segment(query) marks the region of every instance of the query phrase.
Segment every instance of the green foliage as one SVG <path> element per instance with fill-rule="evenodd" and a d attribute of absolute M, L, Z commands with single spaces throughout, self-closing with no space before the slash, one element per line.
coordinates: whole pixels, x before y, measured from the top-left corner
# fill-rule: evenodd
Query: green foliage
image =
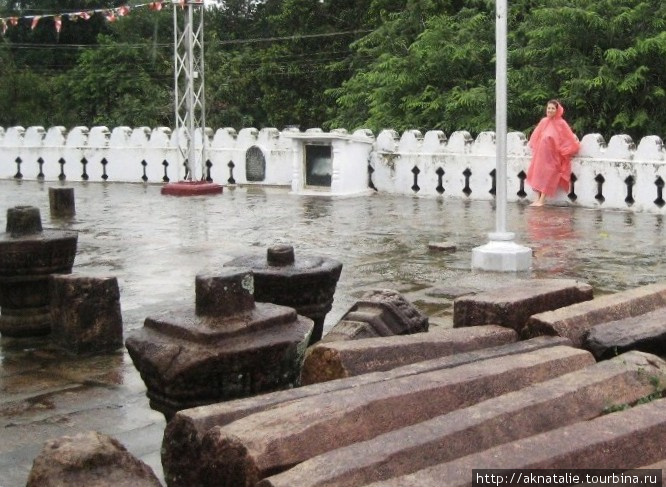
<path fill-rule="evenodd" d="M 513 49 L 514 68 L 518 74 L 512 80 L 512 88 L 519 106 L 546 93 L 560 98 L 568 109 L 567 116 L 578 133 L 600 132 L 608 137 L 617 133 L 626 133 L 636 138 L 663 132 L 666 103 L 663 87 L 666 71 L 663 59 L 666 48 L 666 6 L 661 0 L 607 0 L 601 2 L 590 0 L 566 1 L 558 0 L 533 9 L 526 21 L 516 27 L 517 38 L 523 42 Z M 528 124 L 525 118 L 519 116 L 512 119 L 517 126 L 525 128 Z"/>
<path fill-rule="evenodd" d="M 152 51 L 147 46 L 129 45 L 111 41 L 108 37 L 101 35 L 99 47 L 93 50 L 87 50 L 82 53 L 75 68 L 70 71 L 66 77 L 67 94 L 74 106 L 78 108 L 77 115 L 83 119 L 90 121 L 90 125 L 116 126 L 120 125 L 149 126 L 169 125 L 172 110 L 170 94 L 163 86 L 163 72 L 168 72 L 168 65 L 164 62 L 151 58 Z"/>
<path fill-rule="evenodd" d="M 560 98 L 567 109 L 567 117 L 579 134 L 599 132 L 608 137 L 617 133 L 627 133 L 635 138 L 664 132 L 665 94 L 666 4 L 658 0 L 555 0 L 523 0 L 509 3 L 509 128 L 529 132 L 543 115 L 543 106 L 549 98 Z M 385 127 L 453 130 L 464 129 L 475 133 L 494 128 L 494 2 L 474 1 L 446 4 L 406 0 L 403 10 L 383 14 L 384 24 L 353 46 L 358 55 L 371 55 L 375 59 L 330 93 L 336 97 L 338 107 L 331 123 L 342 126 L 364 126 L 377 130 Z M 420 21 L 412 15 L 419 11 Z"/>
<path fill-rule="evenodd" d="M 494 129 L 495 103 L 495 2 L 490 0 L 227 0 L 206 12 L 206 90 L 207 122 L 210 127 L 287 126 L 381 130 L 385 128 L 480 132 Z M 547 99 L 560 98 L 566 108 L 565 116 L 579 135 L 596 131 L 607 137 L 624 132 L 635 138 L 664 132 L 666 113 L 666 3 L 661 0 L 512 0 L 509 4 L 509 96 L 508 119 L 510 129 L 529 132 L 542 116 Z M 62 31 L 57 36 L 51 19 L 43 19 L 33 31 L 26 19 L 0 39 L 0 125 L 172 125 L 173 57 L 172 12 L 168 5 L 161 13 L 137 8 L 116 23 L 107 23 L 100 14 L 87 21 L 74 22 L 64 17 Z M 62 0 L 0 0 L 0 15 L 28 15 L 119 6 L 124 1 Z"/>
<path fill-rule="evenodd" d="M 386 127 L 401 130 L 409 128 L 482 131 L 492 127 L 494 108 L 494 74 L 492 62 L 494 54 L 494 17 L 485 2 L 451 2 L 408 0 L 403 10 L 385 15 L 385 23 L 374 32 L 356 44 L 355 48 L 363 55 L 376 57 L 365 69 L 360 69 L 339 88 L 330 91 L 336 97 L 339 109 L 331 124 L 340 126 L 367 127 L 376 131 Z"/>
<path fill-rule="evenodd" d="M 206 120 L 221 126 L 283 127 L 287 125 L 299 125 L 305 128 L 322 126 L 327 118 L 334 100 L 326 94 L 328 89 L 339 85 L 349 76 L 350 70 L 348 44 L 359 35 L 354 32 L 365 26 L 367 1 L 338 0 L 324 3 L 314 0 L 268 0 L 250 8 L 237 5 L 231 13 L 236 17 L 232 20 L 218 13 L 208 25 L 215 29 L 214 49 L 209 49 L 207 66 L 214 71 L 208 75 L 207 96 L 211 109 Z M 247 42 L 232 42 L 241 37 Z M 219 28 L 217 22 L 226 28 Z"/>
<path fill-rule="evenodd" d="M 44 108 L 50 106 L 50 92 L 48 84 L 34 72 L 28 69 L 18 69 L 15 65 L 11 55 L 6 46 L 0 45 L 0 126 L 7 127 L 17 125 L 45 125 L 49 122 L 43 118 Z"/>

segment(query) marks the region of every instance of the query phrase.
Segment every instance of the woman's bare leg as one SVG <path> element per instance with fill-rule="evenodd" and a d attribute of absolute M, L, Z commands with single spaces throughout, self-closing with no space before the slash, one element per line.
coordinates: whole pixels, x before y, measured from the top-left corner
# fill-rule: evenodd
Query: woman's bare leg
<path fill-rule="evenodd" d="M 539 192 L 539 196 L 538 197 L 535 201 L 530 204 L 530 206 L 544 206 L 546 198 L 546 197 L 545 193 L 541 192 Z"/>

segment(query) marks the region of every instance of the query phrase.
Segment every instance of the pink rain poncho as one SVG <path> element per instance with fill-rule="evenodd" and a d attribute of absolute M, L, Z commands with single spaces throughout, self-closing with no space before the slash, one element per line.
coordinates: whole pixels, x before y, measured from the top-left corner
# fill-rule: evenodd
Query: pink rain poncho
<path fill-rule="evenodd" d="M 529 140 L 529 145 L 532 150 L 532 158 L 527 174 L 527 181 L 534 190 L 543 193 L 547 196 L 553 196 L 559 187 L 566 191 L 570 189 L 571 157 L 578 152 L 580 145 L 576 136 L 563 118 L 564 108 L 558 103 L 556 114 L 552 118 L 544 117 L 536 127 Z"/>

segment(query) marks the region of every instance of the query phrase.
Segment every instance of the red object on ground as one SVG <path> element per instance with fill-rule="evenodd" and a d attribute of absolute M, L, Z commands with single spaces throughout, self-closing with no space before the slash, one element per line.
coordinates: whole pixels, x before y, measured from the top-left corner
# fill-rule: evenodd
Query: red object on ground
<path fill-rule="evenodd" d="M 215 183 L 204 181 L 181 181 L 179 182 L 165 184 L 161 189 L 161 194 L 165 195 L 184 196 L 193 196 L 215 194 L 221 194 L 224 188 L 220 185 Z"/>

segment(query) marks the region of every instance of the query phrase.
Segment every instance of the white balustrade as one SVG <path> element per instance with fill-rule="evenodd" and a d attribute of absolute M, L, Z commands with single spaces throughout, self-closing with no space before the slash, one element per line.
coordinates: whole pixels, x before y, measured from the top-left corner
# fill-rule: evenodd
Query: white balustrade
<path fill-rule="evenodd" d="M 393 130 L 383 130 L 376 136 L 364 128 L 351 133 L 344 129 L 335 129 L 327 132 L 315 127 L 304 132 L 291 128 L 280 131 L 274 128 L 244 128 L 239 131 L 226 127 L 214 131 L 210 129 L 194 134 L 198 148 L 205 143 L 207 164 L 203 169 L 203 177 L 209 176 L 220 184 L 249 184 L 293 187 L 304 152 L 298 145 L 309 140 L 334 145 L 335 169 L 330 194 L 364 194 L 359 189 L 359 181 L 368 182 L 378 192 L 426 197 L 492 199 L 495 159 L 495 133 L 482 131 L 474 140 L 466 131 L 457 131 L 448 136 L 439 130 L 428 131 L 408 130 L 400 134 Z M 15 127 L 0 127 L 0 179 L 92 181 L 162 183 L 184 178 L 184 168 L 178 166 L 177 135 L 169 127 L 114 127 L 75 127 L 69 130 L 62 127 Z M 600 134 L 588 134 L 581 138 L 581 149 L 572 162 L 572 172 L 575 180 L 570 194 L 561 191 L 551 202 L 585 207 L 666 213 L 663 191 L 666 180 L 666 149 L 661 138 L 655 135 L 646 136 L 636 144 L 628 135 L 615 135 L 607 143 Z M 530 200 L 534 195 L 524 180 L 531 154 L 524 133 L 508 133 L 507 189 L 509 201 Z M 265 173 L 262 181 L 247 181 L 247 153 L 251 147 L 255 157 L 264 156 Z"/>

